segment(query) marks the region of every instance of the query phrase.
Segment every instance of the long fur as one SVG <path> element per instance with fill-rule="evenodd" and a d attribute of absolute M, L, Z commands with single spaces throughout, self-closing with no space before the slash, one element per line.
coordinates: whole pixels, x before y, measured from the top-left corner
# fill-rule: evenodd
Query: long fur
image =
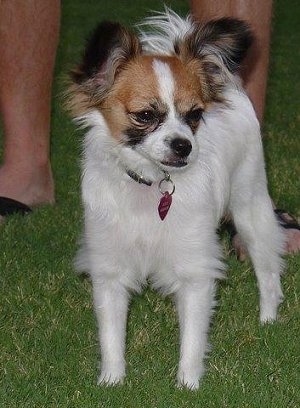
<path fill-rule="evenodd" d="M 85 222 L 82 244 L 77 257 L 77 268 L 89 273 L 93 282 L 94 305 L 98 322 L 101 353 L 101 369 L 99 383 L 114 384 L 122 381 L 125 375 L 125 347 L 126 317 L 130 293 L 141 289 L 148 280 L 162 293 L 174 295 L 180 326 L 180 359 L 178 373 L 178 384 L 195 390 L 204 371 L 203 359 L 207 348 L 207 337 L 214 301 L 215 281 L 223 276 L 225 268 L 216 230 L 224 213 L 229 211 L 252 259 L 260 293 L 260 322 L 274 320 L 281 300 L 280 274 L 282 270 L 283 234 L 274 216 L 271 201 L 268 195 L 260 130 L 252 105 L 241 87 L 237 71 L 251 41 L 250 28 L 238 20 L 217 20 L 201 26 L 190 18 L 183 19 L 170 10 L 144 21 L 138 37 L 118 25 L 110 31 L 111 45 L 100 44 L 106 61 L 91 54 L 99 52 L 98 41 L 92 40 L 83 61 L 73 74 L 73 84 L 71 88 L 71 105 L 77 122 L 88 129 L 83 144 L 82 179 L 82 194 Z M 159 218 L 157 207 L 162 195 L 158 185 L 165 177 L 166 170 L 175 186 L 172 204 L 164 221 Z M 151 181 L 151 186 L 139 183 L 128 175 L 128 169 Z M 149 107 L 145 110 L 146 99 L 157 91 L 159 95 L 150 98 Z M 99 25 L 95 35 L 102 36 L 104 27 Z M 181 144 L 190 148 L 178 150 L 178 138 Z"/>

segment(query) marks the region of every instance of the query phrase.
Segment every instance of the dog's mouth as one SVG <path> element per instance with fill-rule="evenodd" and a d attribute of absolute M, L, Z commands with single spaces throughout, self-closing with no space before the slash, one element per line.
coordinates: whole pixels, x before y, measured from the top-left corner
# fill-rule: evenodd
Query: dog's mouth
<path fill-rule="evenodd" d="M 187 161 L 181 159 L 179 160 L 170 160 L 162 161 L 161 164 L 165 165 L 163 166 L 174 167 L 178 168 L 186 166 L 188 164 Z"/>

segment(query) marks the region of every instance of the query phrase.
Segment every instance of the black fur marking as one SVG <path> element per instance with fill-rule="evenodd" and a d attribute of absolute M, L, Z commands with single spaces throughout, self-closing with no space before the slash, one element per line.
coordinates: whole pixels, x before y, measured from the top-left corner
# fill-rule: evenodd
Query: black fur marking
<path fill-rule="evenodd" d="M 82 61 L 77 70 L 73 71 L 71 74 L 72 78 L 76 83 L 80 84 L 97 74 L 105 65 L 111 55 L 112 51 L 118 48 L 124 50 L 123 56 L 125 61 L 136 55 L 137 49 L 137 42 L 130 40 L 135 37 L 127 29 L 117 22 L 104 21 L 98 25 L 92 33 L 87 41 L 86 47 L 82 59 Z"/>
<path fill-rule="evenodd" d="M 190 38 L 190 51 L 196 51 L 196 56 L 211 54 L 221 57 L 223 62 L 228 70 L 233 73 L 237 71 L 240 65 L 253 41 L 253 36 L 248 24 L 240 20 L 232 18 L 222 18 L 224 19 L 212 20 L 203 26 L 199 26 L 199 32 Z"/>
<path fill-rule="evenodd" d="M 184 120 L 191 129 L 193 133 L 195 133 L 198 127 L 203 115 L 204 110 L 201 108 L 194 107 L 189 111 L 181 115 L 183 120 Z"/>
<path fill-rule="evenodd" d="M 83 82 L 97 73 L 106 61 L 112 49 L 118 45 L 118 36 L 121 32 L 122 28 L 119 23 L 109 22 L 105 22 L 100 23 L 91 34 L 87 41 L 86 47 L 83 54 L 82 61 L 77 72 L 73 72 L 72 75 L 73 80 L 77 83 L 81 83 Z"/>
<path fill-rule="evenodd" d="M 142 129 L 134 127 L 133 127 L 125 130 L 126 139 L 124 141 L 126 145 L 133 147 L 137 145 L 142 143 L 144 139 L 149 133 L 148 129 Z"/>
<path fill-rule="evenodd" d="M 249 48 L 253 42 L 253 36 L 249 26 L 244 22 L 240 20 L 231 18 L 223 18 L 225 19 L 218 20 L 214 22 L 211 22 L 214 33 L 216 40 L 217 46 L 218 40 L 223 41 L 223 45 L 220 47 L 224 57 L 224 62 L 229 71 L 234 72 L 238 69 L 241 63 L 245 57 L 247 52 Z"/>

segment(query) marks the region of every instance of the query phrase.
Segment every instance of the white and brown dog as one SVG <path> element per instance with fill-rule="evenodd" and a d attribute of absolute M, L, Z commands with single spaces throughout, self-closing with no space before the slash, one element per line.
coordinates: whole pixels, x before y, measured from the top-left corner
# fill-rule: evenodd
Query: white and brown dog
<path fill-rule="evenodd" d="M 268 192 L 259 125 L 251 104 L 240 85 L 238 70 L 251 41 L 250 28 L 242 21 L 226 18 L 199 25 L 190 17 L 183 19 L 168 9 L 145 21 L 136 36 L 118 23 L 105 22 L 100 24 L 88 42 L 82 62 L 72 74 L 71 109 L 78 123 L 88 128 L 84 141 L 82 192 L 85 214 L 85 228 L 82 245 L 77 258 L 77 266 L 90 274 L 93 286 L 94 305 L 99 327 L 101 355 L 101 369 L 99 383 L 112 384 L 121 382 L 125 375 L 125 360 L 124 356 L 127 312 L 130 292 L 139 290 L 148 280 L 163 293 L 174 295 L 180 323 L 180 354 L 178 384 L 197 389 L 204 370 L 203 360 L 207 349 L 207 336 L 214 302 L 215 282 L 224 269 L 221 250 L 216 231 L 224 212 L 230 212 L 253 262 L 260 293 L 260 321 L 264 322 L 276 319 L 277 308 L 282 299 L 280 275 L 282 269 L 283 235 L 274 215 Z"/>

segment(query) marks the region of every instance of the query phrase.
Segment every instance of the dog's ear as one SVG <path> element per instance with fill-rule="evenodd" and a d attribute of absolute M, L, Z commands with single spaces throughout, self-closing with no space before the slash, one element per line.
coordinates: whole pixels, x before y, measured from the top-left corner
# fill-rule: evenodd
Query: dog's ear
<path fill-rule="evenodd" d="M 222 18 L 224 19 L 212 20 L 205 24 L 195 23 L 193 29 L 185 38 L 181 45 L 177 47 L 182 57 L 186 59 L 195 58 L 199 60 L 208 79 L 209 84 L 216 89 L 220 90 L 233 74 L 237 73 L 246 54 L 253 41 L 253 36 L 249 26 L 243 21 L 232 18 Z"/>
<path fill-rule="evenodd" d="M 81 86 L 81 89 L 90 94 L 97 94 L 98 98 L 106 92 L 113 84 L 118 73 L 125 66 L 128 61 L 138 55 L 141 51 L 141 47 L 138 38 L 126 28 L 118 23 L 112 22 L 102 22 L 96 28 L 88 40 L 83 56 L 82 61 L 78 67 L 70 73 L 74 84 Z"/>
<path fill-rule="evenodd" d="M 218 57 L 220 60 L 231 73 L 235 73 L 239 68 L 246 54 L 248 49 L 252 43 L 253 38 L 249 25 L 243 21 L 231 18 L 224 18 L 217 20 L 213 20 L 207 23 L 199 29 L 196 28 L 187 40 L 189 45 L 189 51 L 199 58 L 205 59 L 214 56 Z"/>

